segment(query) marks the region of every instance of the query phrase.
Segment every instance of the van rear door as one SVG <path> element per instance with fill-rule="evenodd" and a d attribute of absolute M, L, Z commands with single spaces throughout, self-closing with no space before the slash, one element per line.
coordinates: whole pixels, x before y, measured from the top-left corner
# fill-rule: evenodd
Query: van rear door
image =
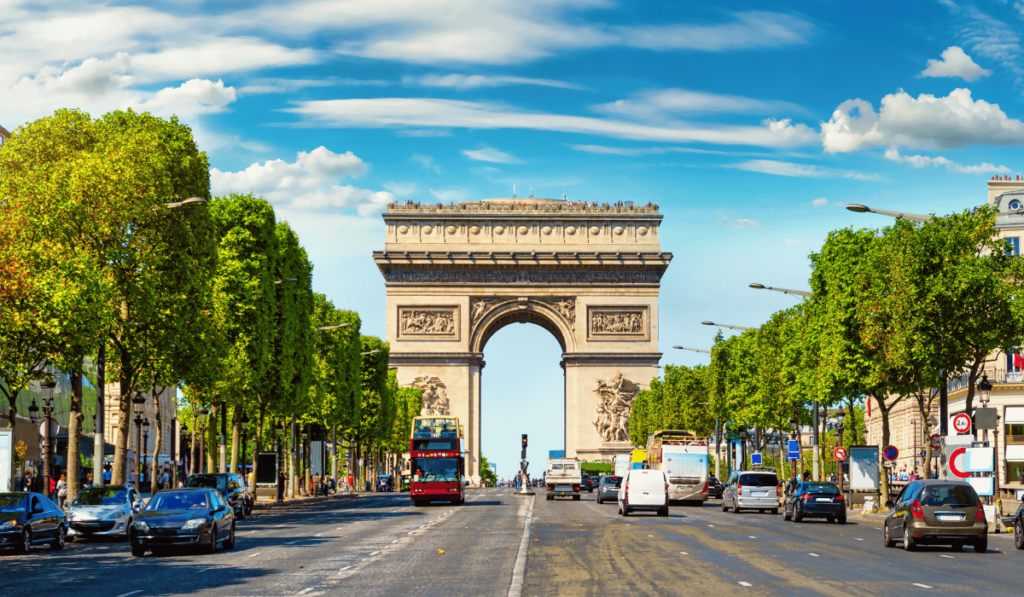
<path fill-rule="evenodd" d="M 667 496 L 665 488 L 666 478 L 662 471 L 650 469 L 652 470 L 631 470 L 628 479 L 628 498 L 630 506 L 660 506 L 665 505 Z"/>

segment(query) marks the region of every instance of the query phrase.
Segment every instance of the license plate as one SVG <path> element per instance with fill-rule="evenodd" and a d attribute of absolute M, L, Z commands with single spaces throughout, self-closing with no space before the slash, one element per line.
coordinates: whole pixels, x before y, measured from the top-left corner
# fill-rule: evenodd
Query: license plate
<path fill-rule="evenodd" d="M 833 499 L 829 498 L 817 498 L 816 501 L 819 502 L 826 502 L 831 503 Z"/>
<path fill-rule="evenodd" d="M 940 515 L 937 517 L 939 521 L 950 522 L 959 522 L 963 520 L 963 516 L 957 515 Z"/>
<path fill-rule="evenodd" d="M 768 495 L 768 491 L 754 491 L 756 492 L 752 492 L 752 495 L 756 497 L 763 497 Z"/>

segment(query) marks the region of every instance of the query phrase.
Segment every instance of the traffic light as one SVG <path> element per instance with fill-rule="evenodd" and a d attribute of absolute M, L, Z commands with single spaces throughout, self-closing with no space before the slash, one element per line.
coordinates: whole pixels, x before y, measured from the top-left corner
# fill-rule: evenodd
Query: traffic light
<path fill-rule="evenodd" d="M 527 434 L 522 434 L 522 448 L 527 448 L 528 442 L 528 438 Z"/>

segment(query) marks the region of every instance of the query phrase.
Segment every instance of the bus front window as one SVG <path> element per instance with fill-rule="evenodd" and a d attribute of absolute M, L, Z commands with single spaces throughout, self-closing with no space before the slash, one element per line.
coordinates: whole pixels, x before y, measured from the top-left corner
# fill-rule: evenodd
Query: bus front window
<path fill-rule="evenodd" d="M 412 460 L 413 482 L 460 482 L 459 465 L 458 459 L 454 458 L 417 458 Z"/>

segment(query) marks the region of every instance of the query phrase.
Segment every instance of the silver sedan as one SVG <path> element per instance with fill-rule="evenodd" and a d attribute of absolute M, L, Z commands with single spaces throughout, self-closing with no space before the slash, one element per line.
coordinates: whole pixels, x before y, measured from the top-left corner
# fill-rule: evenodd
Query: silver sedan
<path fill-rule="evenodd" d="M 136 514 L 142 510 L 143 504 L 141 497 L 134 486 L 128 485 L 87 486 L 67 508 L 68 538 L 79 538 L 113 536 L 122 536 L 127 538 L 129 529 Z"/>
<path fill-rule="evenodd" d="M 598 486 L 596 500 L 598 504 L 603 504 L 606 500 L 617 504 L 619 488 L 623 477 L 608 475 L 601 477 Z"/>

